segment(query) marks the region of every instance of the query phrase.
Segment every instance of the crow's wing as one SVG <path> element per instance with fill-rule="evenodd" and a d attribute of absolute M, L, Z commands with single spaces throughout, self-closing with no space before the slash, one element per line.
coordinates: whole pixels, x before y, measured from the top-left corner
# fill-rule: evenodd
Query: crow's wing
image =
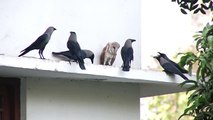
<path fill-rule="evenodd" d="M 47 34 L 42 34 L 44 35 L 39 36 L 36 41 L 33 42 L 30 46 L 25 49 L 25 50 L 29 50 L 38 49 L 45 47 L 45 45 L 46 45 L 48 41 L 45 40 L 49 37 L 48 36 Z"/>
<path fill-rule="evenodd" d="M 133 60 L 133 49 L 132 48 L 128 48 L 122 47 L 121 52 L 122 60 L 124 61 L 128 61 L 126 60 L 130 61 Z"/>
<path fill-rule="evenodd" d="M 52 52 L 53 55 L 61 55 L 73 60 L 77 60 L 77 57 L 71 54 L 70 51 L 63 51 L 61 52 Z"/>
<path fill-rule="evenodd" d="M 76 53 L 81 50 L 79 43 L 76 41 L 69 40 L 67 43 L 67 46 L 71 53 L 75 54 Z"/>
<path fill-rule="evenodd" d="M 170 62 L 166 62 L 160 65 L 164 68 L 165 72 L 176 74 L 181 76 L 183 79 L 188 80 L 188 78 L 184 75 L 183 74 L 177 67 Z"/>
<path fill-rule="evenodd" d="M 183 73 L 188 73 L 188 71 L 182 68 L 176 63 L 171 60 L 169 61 L 175 66 Z"/>

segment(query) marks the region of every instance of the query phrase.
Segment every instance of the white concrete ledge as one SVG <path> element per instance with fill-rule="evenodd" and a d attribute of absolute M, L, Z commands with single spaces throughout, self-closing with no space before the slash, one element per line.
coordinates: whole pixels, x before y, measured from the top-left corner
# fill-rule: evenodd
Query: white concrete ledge
<path fill-rule="evenodd" d="M 169 76 L 163 72 L 150 71 L 146 71 L 137 69 L 132 69 L 128 72 L 123 72 L 120 68 L 116 67 L 104 66 L 100 65 L 86 64 L 86 70 L 81 70 L 77 64 L 73 62 L 72 61 L 71 66 L 68 62 L 64 61 L 54 60 L 42 60 L 37 58 L 21 57 L 17 57 L 2 55 L 0 55 L 0 76 L 9 77 L 17 77 L 21 78 L 26 77 L 52 78 L 66 79 L 85 80 L 96 80 L 114 82 L 115 82 L 137 83 L 143 86 L 152 86 L 153 91 L 157 90 L 156 92 L 151 92 L 153 94 L 140 95 L 142 96 L 146 96 L 155 95 L 155 93 L 158 92 L 158 94 L 170 93 L 174 92 L 183 91 L 183 89 L 180 89 L 177 85 L 182 82 L 183 82 L 183 79 L 177 75 L 173 76 Z M 153 88 L 153 85 L 157 87 L 162 89 L 164 88 L 163 86 L 171 87 L 172 91 L 166 90 L 165 92 L 161 93 L 159 89 L 155 88 Z M 195 79 L 194 78 L 187 75 L 185 75 L 191 79 Z"/>

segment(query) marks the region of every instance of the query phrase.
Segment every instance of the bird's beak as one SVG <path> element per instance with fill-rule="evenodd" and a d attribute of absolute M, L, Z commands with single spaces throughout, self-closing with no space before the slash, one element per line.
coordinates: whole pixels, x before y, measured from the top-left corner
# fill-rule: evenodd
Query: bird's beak
<path fill-rule="evenodd" d="M 156 59 L 159 58 L 160 55 L 156 55 L 158 56 L 151 56 Z"/>
<path fill-rule="evenodd" d="M 55 27 L 54 30 L 57 30 Z"/>
<path fill-rule="evenodd" d="M 77 34 L 73 31 L 70 31 L 70 34 Z"/>
<path fill-rule="evenodd" d="M 95 59 L 91 58 L 91 62 L 93 65 L 94 60 Z"/>
<path fill-rule="evenodd" d="M 131 42 L 135 42 L 137 40 L 131 39 Z"/>
<path fill-rule="evenodd" d="M 156 52 L 160 55 L 164 54 L 160 52 Z"/>
<path fill-rule="evenodd" d="M 94 61 L 94 57 L 89 58 L 91 59 L 91 62 L 93 65 Z"/>

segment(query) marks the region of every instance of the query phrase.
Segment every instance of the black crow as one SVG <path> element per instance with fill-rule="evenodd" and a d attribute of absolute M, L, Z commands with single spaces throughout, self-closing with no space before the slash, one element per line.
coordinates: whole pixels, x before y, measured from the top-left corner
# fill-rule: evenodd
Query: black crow
<path fill-rule="evenodd" d="M 165 72 L 169 74 L 175 74 L 180 75 L 183 79 L 188 80 L 189 80 L 175 65 L 171 62 L 160 55 L 156 56 L 153 57 L 158 60 L 160 64 L 164 69 Z"/>
<path fill-rule="evenodd" d="M 38 49 L 39 51 L 39 55 L 41 59 L 45 59 L 43 55 L 43 50 L 44 52 L 45 47 L 49 41 L 54 30 L 56 30 L 56 28 L 55 28 L 51 26 L 52 27 L 48 27 L 46 31 L 40 36 L 35 40 L 37 41 L 35 41 L 28 47 L 21 51 L 22 52 L 18 57 L 25 55 L 27 53 L 32 50 Z"/>
<path fill-rule="evenodd" d="M 131 61 L 132 61 L 134 57 L 133 58 L 133 53 L 132 42 L 137 41 L 133 39 L 127 39 L 124 45 L 121 50 L 121 56 L 123 61 L 122 70 L 125 71 L 129 71 L 129 70 L 131 66 Z"/>
<path fill-rule="evenodd" d="M 79 62 L 79 67 L 83 70 L 85 70 L 86 69 L 84 65 L 84 52 L 82 51 L 80 46 L 78 42 L 77 41 L 77 36 L 75 32 L 70 32 L 70 36 L 67 43 L 67 46 L 69 50 L 72 55 L 76 56 L 77 60 L 78 64 Z"/>
<path fill-rule="evenodd" d="M 157 53 L 161 54 L 159 55 L 169 61 L 174 65 L 183 73 L 188 73 L 188 71 L 183 68 L 182 68 L 176 63 L 169 59 L 166 54 L 159 52 Z"/>
<path fill-rule="evenodd" d="M 70 51 L 63 51 L 61 52 L 52 52 L 53 55 L 61 55 L 66 57 L 70 60 L 75 60 L 73 61 L 77 62 L 77 57 L 76 56 L 71 54 Z M 91 61 L 93 65 L 94 57 L 94 53 L 92 51 L 88 50 L 82 50 L 83 52 L 83 58 L 86 59 L 84 58 L 89 58 Z"/>

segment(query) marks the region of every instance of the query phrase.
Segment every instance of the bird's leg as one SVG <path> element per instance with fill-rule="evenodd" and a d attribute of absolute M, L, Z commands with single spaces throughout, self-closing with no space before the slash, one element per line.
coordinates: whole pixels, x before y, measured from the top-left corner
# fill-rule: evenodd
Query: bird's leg
<path fill-rule="evenodd" d="M 43 50 L 39 50 L 39 55 L 41 59 L 45 59 L 43 55 Z"/>
<path fill-rule="evenodd" d="M 40 59 L 43 59 L 41 53 L 40 49 L 39 52 Z"/>
<path fill-rule="evenodd" d="M 45 59 L 43 55 L 43 53 L 41 53 L 42 57 L 42 59 Z"/>
<path fill-rule="evenodd" d="M 106 60 L 105 65 L 111 66 L 111 58 L 108 57 Z"/>
<path fill-rule="evenodd" d="M 108 61 L 108 65 L 111 66 L 111 59 L 112 61 L 111 57 Z"/>
<path fill-rule="evenodd" d="M 104 64 L 102 65 L 106 65 L 106 57 L 104 55 Z"/>
<path fill-rule="evenodd" d="M 70 66 L 72 61 L 70 60 L 69 60 L 69 61 Z"/>

